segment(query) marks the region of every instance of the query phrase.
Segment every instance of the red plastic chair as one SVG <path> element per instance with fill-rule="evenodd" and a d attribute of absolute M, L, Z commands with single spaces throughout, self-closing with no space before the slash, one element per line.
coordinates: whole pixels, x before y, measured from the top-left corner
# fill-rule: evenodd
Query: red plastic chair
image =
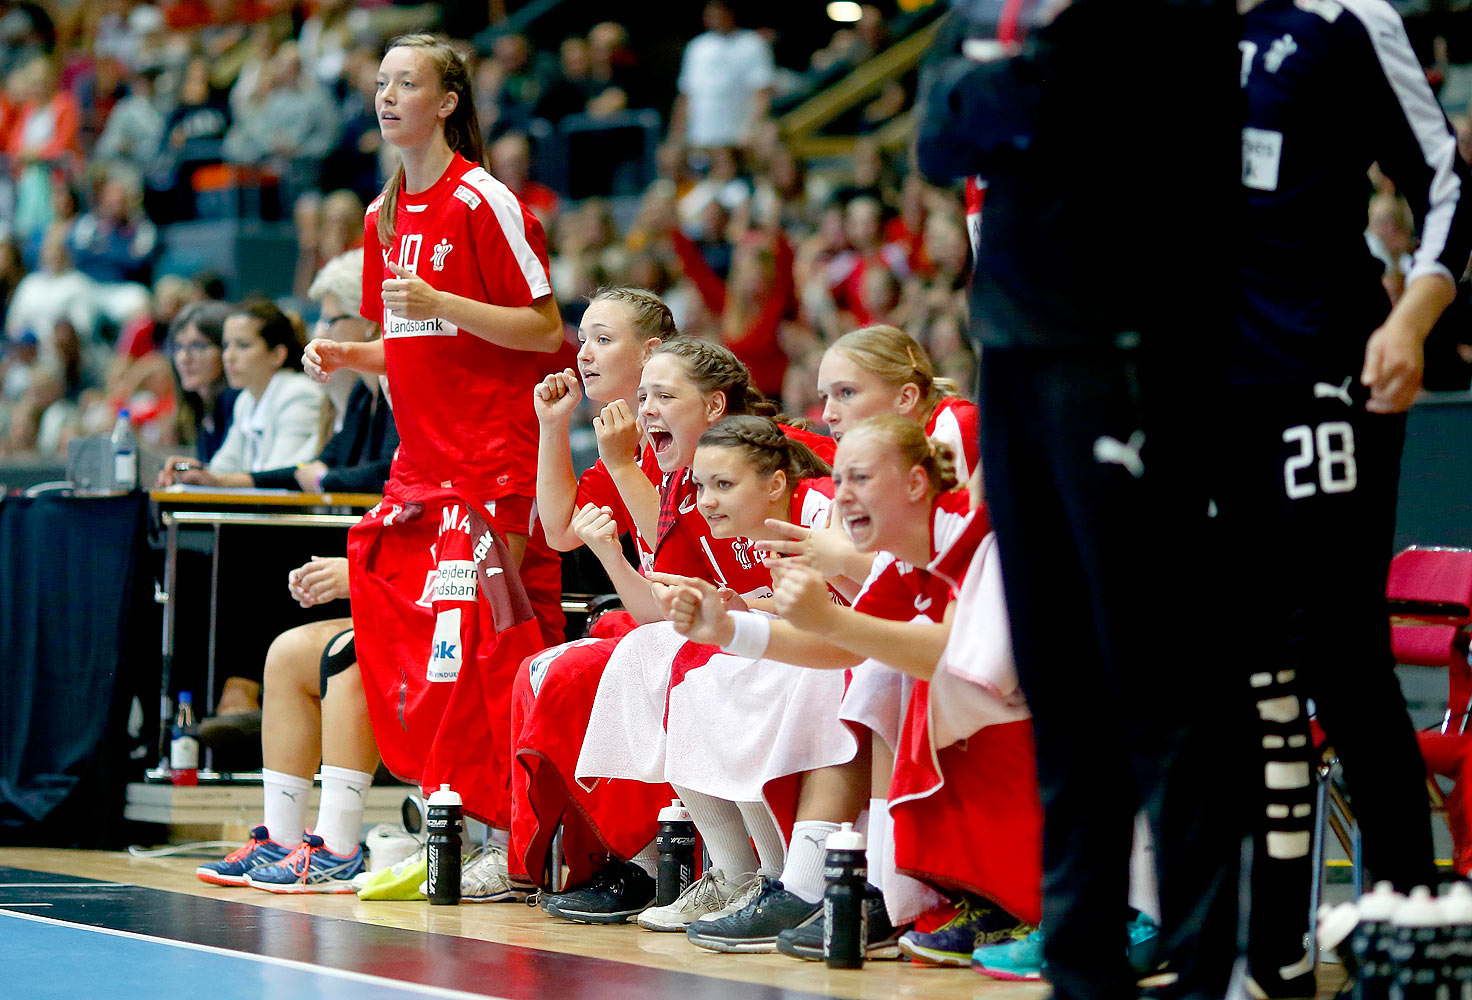
<path fill-rule="evenodd" d="M 1417 733 L 1424 756 L 1439 763 L 1438 771 L 1456 779 L 1464 750 L 1472 753 L 1472 734 L 1467 734 L 1468 713 L 1472 711 L 1472 667 L 1468 667 L 1469 638 L 1472 634 L 1472 548 L 1412 547 L 1393 557 L 1387 579 L 1387 607 L 1391 620 L 1391 649 L 1397 664 L 1447 669 L 1448 677 L 1448 704 L 1439 732 Z M 1363 891 L 1363 869 L 1359 832 L 1337 773 L 1337 759 L 1315 723 L 1314 738 L 1323 751 L 1319 780 L 1314 846 L 1316 870 L 1322 871 L 1326 827 L 1332 830 L 1351 859 L 1356 897 Z M 1428 774 L 1425 784 L 1433 810 L 1448 815 L 1459 858 L 1472 855 L 1472 844 L 1462 843 L 1461 801 L 1447 804 L 1435 779 Z M 1472 794 L 1471 788 L 1457 788 L 1457 794 Z M 1320 888 L 1316 881 L 1315 907 Z"/>

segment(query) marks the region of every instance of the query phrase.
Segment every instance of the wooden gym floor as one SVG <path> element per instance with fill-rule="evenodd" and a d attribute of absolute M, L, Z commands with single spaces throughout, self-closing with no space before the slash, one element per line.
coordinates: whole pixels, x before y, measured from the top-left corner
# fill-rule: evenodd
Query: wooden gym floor
<path fill-rule="evenodd" d="M 1047 985 L 993 982 L 966 970 L 924 968 L 901 962 L 873 962 L 860 971 L 838 971 L 777 955 L 719 955 L 694 948 L 681 935 L 648 933 L 634 926 L 592 927 L 563 923 L 521 903 L 432 907 L 422 902 L 361 902 L 353 895 L 297 896 L 207 886 L 192 875 L 198 859 L 143 859 L 126 854 L 35 849 L 0 849 L 0 996 L 35 998 L 118 998 L 236 1000 L 347 1000 L 399 1000 L 410 997 L 493 997 L 511 1000 L 805 1000 L 816 997 L 869 1000 L 923 996 L 940 1000 L 1038 1000 L 1049 995 Z M 1342 978 L 1336 966 L 1321 967 L 1321 997 L 1331 997 Z"/>

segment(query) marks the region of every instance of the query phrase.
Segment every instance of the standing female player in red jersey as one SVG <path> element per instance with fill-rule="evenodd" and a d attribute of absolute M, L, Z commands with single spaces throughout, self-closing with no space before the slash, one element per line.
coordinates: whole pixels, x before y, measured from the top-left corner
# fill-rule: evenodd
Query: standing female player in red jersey
<path fill-rule="evenodd" d="M 447 42 L 423 34 L 391 40 L 378 72 L 376 108 L 384 139 L 400 152 L 401 164 L 366 214 L 362 313 L 384 328 L 383 340 L 364 345 L 315 340 L 307 350 L 308 365 L 319 379 L 342 367 L 387 375 L 401 439 L 383 501 L 349 533 L 357 648 L 375 733 L 386 766 L 403 777 L 431 781 L 453 772 L 468 811 L 499 827 L 509 824 L 509 702 L 514 670 L 524 656 L 545 644 L 518 574 L 531 532 L 537 433 L 530 395 L 546 367 L 537 355 L 555 351 L 562 343 L 562 324 L 551 294 L 544 235 L 535 217 L 483 168 L 480 130 L 465 61 Z M 540 596 L 552 615 L 560 587 L 554 579 Z"/>
<path fill-rule="evenodd" d="M 968 504 L 942 447 L 928 441 L 915 423 L 888 415 L 854 424 L 840 445 L 835 467 L 835 513 L 859 550 L 876 554 L 872 570 L 851 609 L 832 604 L 823 574 L 800 556 L 773 560 L 774 604 L 782 620 L 723 610 L 709 585 L 695 581 L 679 587 L 670 600 L 675 628 L 696 642 L 717 644 L 729 652 L 824 669 L 851 669 L 869 661 L 925 681 L 935 672 L 950 633 L 954 596 L 948 583 L 927 568 L 966 530 Z M 991 865 L 968 864 L 968 829 L 934 829 L 929 846 L 892 840 L 886 801 L 870 802 L 869 876 L 887 895 L 893 892 L 897 866 L 912 857 L 921 859 L 920 871 L 941 884 L 984 894 L 1023 916 L 1035 919 L 1040 905 L 1040 809 L 1030 767 L 1012 766 L 1025 759 L 1030 733 L 1008 732 L 1005 770 L 1012 780 L 1005 800 L 985 798 L 996 815 L 996 829 L 1007 834 L 991 841 Z M 747 910 L 701 923 L 691 940 L 740 936 L 774 901 L 757 899 Z M 965 802 L 975 779 L 992 777 L 980 767 L 947 768 L 948 784 L 925 800 L 932 810 Z M 778 934 L 779 949 L 803 957 L 822 956 L 822 926 L 811 924 Z M 888 920 L 871 918 L 871 927 L 888 934 Z M 915 917 L 914 907 L 895 914 L 902 919 Z M 886 943 L 871 937 L 871 948 Z"/>

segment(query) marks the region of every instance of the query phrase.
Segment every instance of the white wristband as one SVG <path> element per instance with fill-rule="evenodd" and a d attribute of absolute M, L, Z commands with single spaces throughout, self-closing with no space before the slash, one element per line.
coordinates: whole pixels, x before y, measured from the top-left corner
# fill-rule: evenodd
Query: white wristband
<path fill-rule="evenodd" d="M 771 630 L 770 619 L 764 615 L 748 611 L 730 613 L 734 631 L 732 639 L 721 647 L 723 651 L 736 656 L 753 659 L 762 658 L 769 644 Z"/>

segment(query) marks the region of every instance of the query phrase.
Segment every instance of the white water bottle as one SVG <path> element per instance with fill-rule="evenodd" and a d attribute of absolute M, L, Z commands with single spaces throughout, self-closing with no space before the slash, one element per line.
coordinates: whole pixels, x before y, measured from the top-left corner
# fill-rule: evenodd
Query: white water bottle
<path fill-rule="evenodd" d="M 111 488 L 118 491 L 130 491 L 137 487 L 138 479 L 138 443 L 136 435 L 132 427 L 129 408 L 122 408 L 119 413 L 110 437 L 110 471 L 112 479 Z"/>

